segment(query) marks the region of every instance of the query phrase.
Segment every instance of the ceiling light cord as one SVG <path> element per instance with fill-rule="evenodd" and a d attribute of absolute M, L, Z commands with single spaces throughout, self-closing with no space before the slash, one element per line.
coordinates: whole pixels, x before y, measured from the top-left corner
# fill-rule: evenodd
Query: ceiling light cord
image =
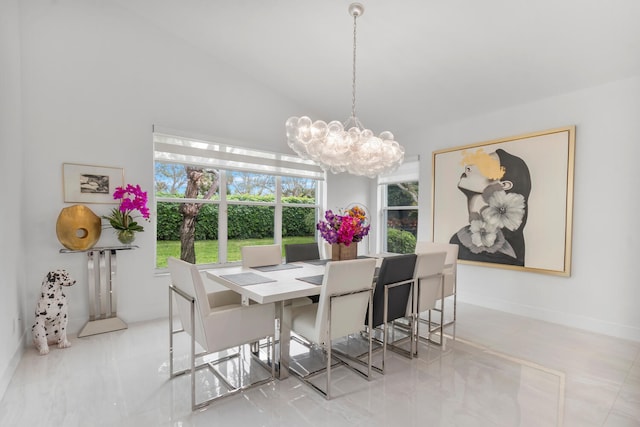
<path fill-rule="evenodd" d="M 357 19 L 359 15 L 358 13 L 353 13 L 353 55 L 352 78 L 352 107 L 351 118 L 356 125 L 358 123 L 356 113 L 356 63 L 357 29 Z"/>

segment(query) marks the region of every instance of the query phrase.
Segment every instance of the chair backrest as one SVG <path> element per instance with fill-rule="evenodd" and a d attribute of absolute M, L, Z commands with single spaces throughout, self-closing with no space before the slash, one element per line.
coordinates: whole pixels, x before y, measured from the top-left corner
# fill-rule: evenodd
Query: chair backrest
<path fill-rule="evenodd" d="M 384 296 L 385 286 L 400 282 L 411 280 L 412 281 L 414 273 L 417 255 L 413 254 L 403 254 L 383 258 L 376 284 L 373 300 L 373 320 L 372 327 L 376 327 L 380 325 L 384 322 Z M 387 317 L 387 321 L 391 321 L 406 316 L 407 305 L 410 303 L 411 289 L 411 283 L 407 283 L 389 289 L 388 298 Z"/>
<path fill-rule="evenodd" d="M 312 243 L 288 244 L 285 245 L 285 262 L 291 262 L 311 260 L 315 260 L 320 259 L 320 255 L 318 245 L 316 241 Z"/>
<path fill-rule="evenodd" d="M 419 241 L 416 243 L 415 252 L 416 254 L 423 253 L 439 252 L 444 251 L 447 253 L 445 261 L 445 266 L 455 266 L 457 263 L 459 246 L 457 244 L 443 243 L 424 241 Z"/>
<path fill-rule="evenodd" d="M 210 310 L 206 291 L 200 274 L 195 265 L 173 257 L 168 257 L 168 263 L 171 279 L 171 284 L 189 296 L 195 299 L 194 328 L 192 328 L 190 317 L 190 311 L 191 307 L 189 302 L 183 298 L 174 294 L 180 320 L 185 331 L 191 335 L 195 335 L 196 342 L 206 349 L 206 341 L 202 319 L 209 314 Z"/>
<path fill-rule="evenodd" d="M 325 241 L 323 243 L 323 258 L 328 259 L 332 259 L 332 251 L 333 245 Z"/>
<path fill-rule="evenodd" d="M 447 253 L 443 251 L 441 252 L 430 252 L 417 254 L 417 256 L 414 273 L 414 283 L 418 291 L 418 313 L 430 309 L 435 308 L 438 297 L 441 293 L 443 280 L 442 274 L 444 267 Z"/>
<path fill-rule="evenodd" d="M 415 252 L 416 254 L 423 253 L 427 253 L 445 251 L 447 254 L 443 271 L 445 283 L 445 297 L 452 295 L 456 292 L 457 270 L 457 265 L 459 246 L 456 244 L 442 243 L 423 241 L 418 241 L 416 245 Z"/>
<path fill-rule="evenodd" d="M 330 299 L 332 295 L 372 289 L 376 261 L 372 258 L 342 261 L 328 262 L 325 270 L 316 317 L 315 330 L 318 334 L 316 342 L 325 343 L 329 336 L 328 332 L 330 320 L 331 340 L 358 332 L 363 329 L 365 314 L 369 304 L 370 292 L 362 292 Z M 331 320 L 328 316 L 329 308 L 331 303 Z"/>
<path fill-rule="evenodd" d="M 282 262 L 282 256 L 281 245 L 277 244 L 270 245 L 265 245 L 245 246 L 241 247 L 242 264 L 244 268 L 267 266 L 281 264 Z"/>

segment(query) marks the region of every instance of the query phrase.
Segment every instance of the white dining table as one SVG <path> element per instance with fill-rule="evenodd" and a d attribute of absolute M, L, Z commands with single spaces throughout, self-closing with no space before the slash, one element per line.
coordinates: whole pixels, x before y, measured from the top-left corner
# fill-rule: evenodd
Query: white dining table
<path fill-rule="evenodd" d="M 286 305 L 298 298 L 307 297 L 320 294 L 321 286 L 297 279 L 301 277 L 323 275 L 326 265 L 316 265 L 305 262 L 297 262 L 289 264 L 281 264 L 296 267 L 286 269 L 270 271 L 262 271 L 256 268 L 245 268 L 240 266 L 216 268 L 205 271 L 205 276 L 214 282 L 234 291 L 241 295 L 243 304 L 248 305 L 250 300 L 260 304 L 267 303 L 276 303 L 276 316 L 279 326 L 279 332 L 278 336 L 279 344 L 276 351 L 276 376 L 280 379 L 286 379 L 289 375 L 290 326 L 282 321 Z M 236 275 L 248 273 L 265 278 L 268 282 L 253 284 L 241 284 Z"/>

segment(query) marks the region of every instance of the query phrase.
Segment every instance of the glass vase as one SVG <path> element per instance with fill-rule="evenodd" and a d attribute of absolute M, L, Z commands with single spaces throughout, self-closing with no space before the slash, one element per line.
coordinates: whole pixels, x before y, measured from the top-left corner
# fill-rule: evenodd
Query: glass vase
<path fill-rule="evenodd" d="M 130 230 L 118 230 L 117 235 L 118 240 L 122 243 L 122 244 L 127 245 L 131 244 L 135 239 L 135 232 Z"/>

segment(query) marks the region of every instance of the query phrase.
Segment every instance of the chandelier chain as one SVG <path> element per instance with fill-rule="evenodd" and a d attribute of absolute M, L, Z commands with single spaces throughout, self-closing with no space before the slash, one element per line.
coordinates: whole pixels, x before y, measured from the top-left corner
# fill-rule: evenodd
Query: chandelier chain
<path fill-rule="evenodd" d="M 356 29 L 357 25 L 356 23 L 358 14 L 354 14 L 353 17 L 354 21 L 353 26 L 353 56 L 352 79 L 352 112 L 351 116 L 354 121 L 356 120 L 356 36 L 357 32 Z"/>

